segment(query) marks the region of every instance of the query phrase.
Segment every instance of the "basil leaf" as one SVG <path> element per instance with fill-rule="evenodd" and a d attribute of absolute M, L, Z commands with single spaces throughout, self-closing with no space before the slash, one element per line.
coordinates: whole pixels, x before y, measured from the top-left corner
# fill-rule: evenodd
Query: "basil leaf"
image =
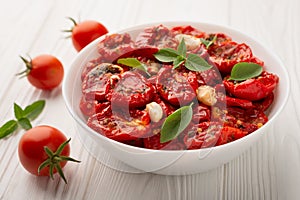
<path fill-rule="evenodd" d="M 201 43 L 203 43 L 206 47 L 207 49 L 215 42 L 217 38 L 217 34 L 215 34 L 212 40 L 208 40 L 201 38 L 200 39 Z"/>
<path fill-rule="evenodd" d="M 187 49 L 186 51 L 186 45 L 184 40 L 183 37 L 180 43 L 177 48 L 177 51 L 181 56 L 186 57 L 186 53 Z"/>
<path fill-rule="evenodd" d="M 17 130 L 18 126 L 18 125 L 17 121 L 13 120 L 11 120 L 7 122 L 2 126 L 0 128 L 0 139 L 5 137 Z"/>
<path fill-rule="evenodd" d="M 185 63 L 186 68 L 187 68 L 192 71 L 204 71 L 211 68 L 212 66 L 206 62 L 206 60 L 202 58 L 195 54 L 189 54 Z"/>
<path fill-rule="evenodd" d="M 22 118 L 18 120 L 18 122 L 21 126 L 23 129 L 28 130 L 32 128 L 32 126 L 28 118 Z"/>
<path fill-rule="evenodd" d="M 262 72 L 263 71 L 263 67 L 255 63 L 242 62 L 235 64 L 234 67 L 233 66 L 229 80 L 241 81 L 245 80 L 259 76 Z"/>
<path fill-rule="evenodd" d="M 188 126 L 192 119 L 193 112 L 192 108 L 192 104 L 188 105 L 190 106 L 184 106 L 178 109 L 170 115 L 167 117 L 162 126 L 161 131 L 160 142 L 163 143 L 173 140 L 175 138 Z"/>
<path fill-rule="evenodd" d="M 157 53 L 153 54 L 156 59 L 162 62 L 171 62 L 175 61 L 178 56 L 180 55 L 176 50 L 169 48 L 163 48 L 165 49 L 160 49 Z"/>
<path fill-rule="evenodd" d="M 14 103 L 14 114 L 17 120 L 21 119 L 22 118 L 24 114 L 23 113 L 24 111 L 23 110 L 18 104 Z"/>
<path fill-rule="evenodd" d="M 142 64 L 140 61 L 135 58 L 120 58 L 122 59 L 118 59 L 117 62 L 118 64 L 122 64 L 127 66 L 135 68 L 141 66 Z"/>
<path fill-rule="evenodd" d="M 118 59 L 117 62 L 118 64 L 122 64 L 133 68 L 136 68 L 145 72 L 150 76 L 150 75 L 147 71 L 147 67 L 137 59 L 135 58 L 120 58 L 122 59 Z"/>
<path fill-rule="evenodd" d="M 174 60 L 173 65 L 173 69 L 175 69 L 179 67 L 185 60 L 185 58 L 181 56 L 179 56 L 175 59 L 177 60 Z"/>
<path fill-rule="evenodd" d="M 201 43 L 205 45 L 207 47 L 211 41 L 201 38 L 200 39 Z"/>
<path fill-rule="evenodd" d="M 38 117 L 43 110 L 45 106 L 45 100 L 39 100 L 35 102 L 25 108 L 23 112 L 23 118 L 28 118 L 29 120 L 33 120 Z"/>

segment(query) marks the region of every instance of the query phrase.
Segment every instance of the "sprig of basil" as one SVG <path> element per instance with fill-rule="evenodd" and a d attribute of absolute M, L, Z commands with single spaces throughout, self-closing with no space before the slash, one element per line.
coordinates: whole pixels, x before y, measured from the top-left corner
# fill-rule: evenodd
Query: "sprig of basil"
<path fill-rule="evenodd" d="M 192 103 L 188 106 L 184 106 L 178 109 L 166 118 L 166 119 L 163 124 L 161 129 L 160 142 L 163 143 L 170 141 L 177 137 L 189 124 L 191 122 L 193 113 L 192 106 L 193 105 Z"/>
<path fill-rule="evenodd" d="M 14 114 L 16 119 L 14 120 L 10 120 L 0 127 L 0 139 L 5 137 L 11 134 L 17 130 L 19 126 L 24 129 L 28 130 L 32 128 L 31 121 L 38 117 L 43 110 L 45 106 L 45 100 L 39 100 L 24 108 L 23 110 L 18 104 L 14 103 Z"/>
<path fill-rule="evenodd" d="M 231 74 L 229 80 L 240 81 L 242 81 L 259 76 L 262 72 L 263 71 L 263 67 L 255 63 L 247 62 L 241 62 L 236 64 L 235 64 L 231 71 Z"/>
<path fill-rule="evenodd" d="M 169 48 L 165 48 L 161 49 L 156 53 L 154 55 L 155 58 L 161 62 L 173 62 L 173 67 L 174 69 L 178 67 L 182 64 L 184 63 L 184 66 L 188 69 L 192 71 L 204 71 L 211 68 L 212 67 L 206 60 L 199 56 L 195 54 L 187 54 L 186 43 L 185 45 L 184 39 L 182 39 L 176 50 Z"/>
<path fill-rule="evenodd" d="M 118 65 L 119 64 L 122 64 L 129 67 L 136 68 L 145 72 L 146 72 L 146 73 L 149 77 L 150 75 L 147 70 L 147 67 L 137 59 L 135 58 L 121 58 L 117 60 Z"/>

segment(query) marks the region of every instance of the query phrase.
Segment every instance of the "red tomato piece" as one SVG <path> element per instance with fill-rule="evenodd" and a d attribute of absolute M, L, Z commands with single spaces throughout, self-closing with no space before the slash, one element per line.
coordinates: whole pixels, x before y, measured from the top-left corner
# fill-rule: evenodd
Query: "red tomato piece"
<path fill-rule="evenodd" d="M 175 35 L 180 34 L 185 34 L 194 36 L 198 38 L 203 38 L 207 37 L 207 34 L 206 33 L 199 30 L 189 25 L 187 26 L 177 26 L 172 28 L 171 30 Z"/>
<path fill-rule="evenodd" d="M 211 119 L 211 113 L 210 109 L 211 109 L 210 107 L 204 104 L 200 103 L 199 104 L 194 106 L 193 109 L 193 114 L 192 121 L 197 124 L 201 122 L 208 121 L 212 120 Z"/>
<path fill-rule="evenodd" d="M 221 123 L 211 122 L 203 122 L 199 124 L 195 124 L 189 127 L 185 130 L 184 137 L 184 142 L 186 146 L 187 149 L 198 149 L 210 147 L 215 146 L 220 136 L 220 130 L 222 129 L 222 125 Z"/>
<path fill-rule="evenodd" d="M 226 126 L 221 129 L 220 137 L 219 137 L 216 145 L 218 146 L 219 145 L 225 144 L 236 140 L 241 138 L 247 135 L 247 132 L 245 131 L 243 131 L 237 128 Z"/>
<path fill-rule="evenodd" d="M 204 39 L 211 41 L 216 37 L 216 39 L 212 45 L 221 45 L 225 43 L 230 42 L 232 41 L 231 37 L 230 37 L 223 33 L 217 33 L 213 34 L 209 34 L 207 38 Z"/>
<path fill-rule="evenodd" d="M 98 58 L 87 62 L 83 68 L 81 74 L 81 81 L 83 81 L 86 76 L 89 72 L 100 64 L 103 63 L 102 59 L 100 58 Z"/>
<path fill-rule="evenodd" d="M 256 108 L 257 109 L 263 111 L 265 111 L 271 106 L 273 102 L 275 97 L 274 98 L 274 94 L 273 92 L 266 97 L 265 98 L 258 101 L 253 102 L 253 103 Z"/>
<path fill-rule="evenodd" d="M 260 100 L 266 97 L 272 93 L 279 81 L 279 77 L 271 73 L 264 71 L 259 77 L 255 78 L 248 79 L 244 81 L 236 83 L 227 79 L 226 78 L 223 82 L 226 89 L 229 92 L 234 96 L 243 99 L 254 101 Z"/>
<path fill-rule="evenodd" d="M 119 79 L 118 75 L 122 74 L 124 70 L 123 69 L 122 67 L 108 63 L 103 63 L 98 65 L 87 74 L 82 83 L 82 92 L 86 100 L 93 100 L 104 101 L 106 96 L 110 90 L 112 85 L 113 79 Z"/>
<path fill-rule="evenodd" d="M 240 107 L 245 109 L 249 109 L 253 108 L 253 106 L 252 102 L 248 100 L 235 98 L 227 96 L 226 95 L 226 100 L 227 106 L 232 107 Z"/>
<path fill-rule="evenodd" d="M 217 85 L 222 83 L 223 79 L 217 68 L 213 67 L 212 68 L 207 70 L 203 71 L 196 72 L 198 77 L 198 81 L 199 85 L 208 85 L 213 87 Z"/>
<path fill-rule="evenodd" d="M 227 110 L 226 118 L 224 123 L 228 126 L 234 127 L 247 132 L 251 133 L 258 129 L 259 128 L 268 121 L 268 117 L 264 114 L 264 112 L 260 110 L 252 109 L 245 110 L 240 108 L 234 107 L 228 107 Z"/>
<path fill-rule="evenodd" d="M 209 53 L 211 57 L 210 58 L 215 64 L 218 68 L 220 72 L 226 75 L 230 74 L 231 71 L 234 65 L 240 62 L 246 62 L 250 60 L 253 57 L 252 52 L 249 46 L 243 43 L 242 44 L 238 44 L 235 42 L 228 42 L 224 43 L 220 44 L 222 45 L 217 45 L 211 46 L 208 50 Z"/>
<path fill-rule="evenodd" d="M 136 112 L 132 111 L 130 116 L 125 116 L 121 113 L 114 113 L 114 110 L 112 116 L 106 116 L 100 113 L 94 115 L 89 118 L 87 123 L 89 127 L 101 134 L 111 139 L 118 141 L 126 141 L 135 140 L 139 138 L 149 137 L 148 135 L 150 128 L 149 124 L 150 118 L 147 112 L 143 111 Z"/>
<path fill-rule="evenodd" d="M 96 100 L 91 100 L 87 101 L 84 97 L 83 95 L 81 98 L 80 105 L 80 109 L 83 114 L 87 116 L 90 116 L 96 113 L 96 108 L 98 104 L 98 101 Z"/>
<path fill-rule="evenodd" d="M 127 57 L 135 48 L 135 45 L 130 36 L 127 32 L 123 34 L 116 34 L 108 35 L 101 41 L 99 43 L 97 47 L 102 60 L 106 62 L 111 62 L 115 61 L 119 58 L 123 57 Z"/>
<path fill-rule="evenodd" d="M 140 33 L 139 34 L 136 39 L 136 45 L 139 47 L 146 47 L 165 48 L 176 48 L 178 44 L 177 40 L 174 38 L 174 34 L 166 27 L 162 25 L 157 26 L 151 27 L 144 29 L 144 31 Z"/>
<path fill-rule="evenodd" d="M 181 150 L 185 149 L 185 147 L 183 143 L 179 142 L 177 138 L 167 142 L 163 143 L 160 142 L 160 133 L 157 133 L 152 136 L 147 138 L 145 138 L 143 139 L 144 147 L 149 149 L 160 150 Z"/>
<path fill-rule="evenodd" d="M 110 102 L 111 100 L 112 105 L 116 107 L 120 107 L 125 109 L 132 108 L 143 107 L 148 103 L 150 103 L 154 95 L 155 89 L 150 82 L 147 81 L 143 76 L 138 73 L 127 71 L 122 74 L 119 81 L 114 85 L 112 86 L 113 88 L 111 91 L 106 97 Z"/>
<path fill-rule="evenodd" d="M 173 66 L 168 66 L 166 65 L 159 71 L 156 84 L 157 90 L 161 97 L 171 104 L 176 106 L 185 105 L 190 102 L 194 100 L 196 96 L 196 92 L 195 92 L 198 87 L 198 82 L 196 73 L 191 71 L 187 71 L 183 70 L 181 71 L 177 69 L 173 70 Z"/>

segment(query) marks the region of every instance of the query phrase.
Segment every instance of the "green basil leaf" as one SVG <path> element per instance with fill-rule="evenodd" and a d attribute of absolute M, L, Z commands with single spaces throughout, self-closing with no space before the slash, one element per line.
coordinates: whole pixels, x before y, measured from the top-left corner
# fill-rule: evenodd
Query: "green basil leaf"
<path fill-rule="evenodd" d="M 14 114 L 17 120 L 21 119 L 23 117 L 24 113 L 23 109 L 18 105 L 19 104 L 14 103 Z"/>
<path fill-rule="evenodd" d="M 184 64 L 185 58 L 181 56 L 179 56 L 175 59 L 177 60 L 174 60 L 173 65 L 173 69 L 175 69 L 179 67 L 183 62 Z"/>
<path fill-rule="evenodd" d="M 39 100 L 35 102 L 25 108 L 23 112 L 23 118 L 28 118 L 29 120 L 33 120 L 38 117 L 43 110 L 45 106 L 45 100 Z"/>
<path fill-rule="evenodd" d="M 200 39 L 201 43 L 203 44 L 207 47 L 210 43 L 211 41 L 201 38 Z"/>
<path fill-rule="evenodd" d="M 235 64 L 234 67 L 233 66 L 229 80 L 241 81 L 245 80 L 259 76 L 262 72 L 263 71 L 263 67 L 255 63 L 242 62 Z"/>
<path fill-rule="evenodd" d="M 217 38 L 217 34 L 215 34 L 212 40 L 208 40 L 201 38 L 200 39 L 201 43 L 203 43 L 206 47 L 207 49 L 215 42 Z"/>
<path fill-rule="evenodd" d="M 135 58 L 120 58 L 122 59 L 118 59 L 117 62 L 118 64 L 122 64 L 130 67 L 136 68 L 142 65 L 142 63 L 138 60 Z"/>
<path fill-rule="evenodd" d="M 182 39 L 180 43 L 177 48 L 177 51 L 181 56 L 186 57 L 186 51 L 187 51 L 185 42 L 183 38 Z"/>
<path fill-rule="evenodd" d="M 5 137 L 11 134 L 15 131 L 17 130 L 18 126 L 18 125 L 17 121 L 13 120 L 11 120 L 7 122 L 2 126 L 0 128 L 0 139 Z"/>
<path fill-rule="evenodd" d="M 122 59 L 118 59 L 117 62 L 118 64 L 122 64 L 133 68 L 136 68 L 145 72 L 150 76 L 150 75 L 147 71 L 147 67 L 137 59 L 135 58 L 120 58 Z"/>
<path fill-rule="evenodd" d="M 153 54 L 156 59 L 162 62 L 172 62 L 176 60 L 177 56 L 181 55 L 175 50 L 170 48 L 163 48 L 165 49 L 160 49 L 157 53 Z"/>
<path fill-rule="evenodd" d="M 192 104 L 188 106 L 184 106 L 178 109 L 170 115 L 167 117 L 162 126 L 161 131 L 160 142 L 163 143 L 173 140 L 175 138 L 188 126 L 192 119 L 193 112 L 192 108 Z"/>
<path fill-rule="evenodd" d="M 192 71 L 204 71 L 211 68 L 212 66 L 206 62 L 206 60 L 202 58 L 195 54 L 189 54 L 185 63 L 186 68 L 187 68 Z"/>
<path fill-rule="evenodd" d="M 21 126 L 23 129 L 28 130 L 32 128 L 32 126 L 28 118 L 22 118 L 18 120 L 18 122 Z"/>

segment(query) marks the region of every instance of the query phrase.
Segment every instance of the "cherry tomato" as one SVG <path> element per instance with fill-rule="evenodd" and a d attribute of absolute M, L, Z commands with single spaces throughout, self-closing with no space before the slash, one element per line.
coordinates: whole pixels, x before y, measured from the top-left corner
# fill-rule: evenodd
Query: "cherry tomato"
<path fill-rule="evenodd" d="M 26 65 L 26 70 L 18 74 L 19 75 L 26 75 L 29 82 L 34 86 L 39 89 L 45 90 L 49 90 L 53 89 L 59 85 L 62 82 L 64 74 L 64 69 L 62 63 L 55 57 L 51 55 L 44 54 L 36 57 L 30 60 L 26 60 L 25 58 L 21 57 L 21 58 L 24 62 Z"/>
<path fill-rule="evenodd" d="M 71 36 L 73 45 L 78 52 L 90 43 L 99 37 L 107 33 L 108 33 L 108 31 L 106 27 L 102 24 L 96 21 L 92 20 L 88 20 L 78 23 L 73 19 L 72 18 L 68 18 L 73 22 L 74 26 L 71 30 L 72 34 Z"/>
<path fill-rule="evenodd" d="M 27 131 L 21 138 L 19 143 L 18 150 L 19 159 L 23 167 L 30 173 L 39 176 L 51 176 L 58 171 L 64 180 L 65 180 L 64 174 L 59 171 L 67 164 L 67 160 L 80 162 L 68 157 L 70 153 L 70 148 L 69 141 L 62 132 L 55 128 L 50 126 L 42 125 L 33 128 Z M 51 156 L 46 152 L 45 148 L 52 152 L 53 156 Z"/>

